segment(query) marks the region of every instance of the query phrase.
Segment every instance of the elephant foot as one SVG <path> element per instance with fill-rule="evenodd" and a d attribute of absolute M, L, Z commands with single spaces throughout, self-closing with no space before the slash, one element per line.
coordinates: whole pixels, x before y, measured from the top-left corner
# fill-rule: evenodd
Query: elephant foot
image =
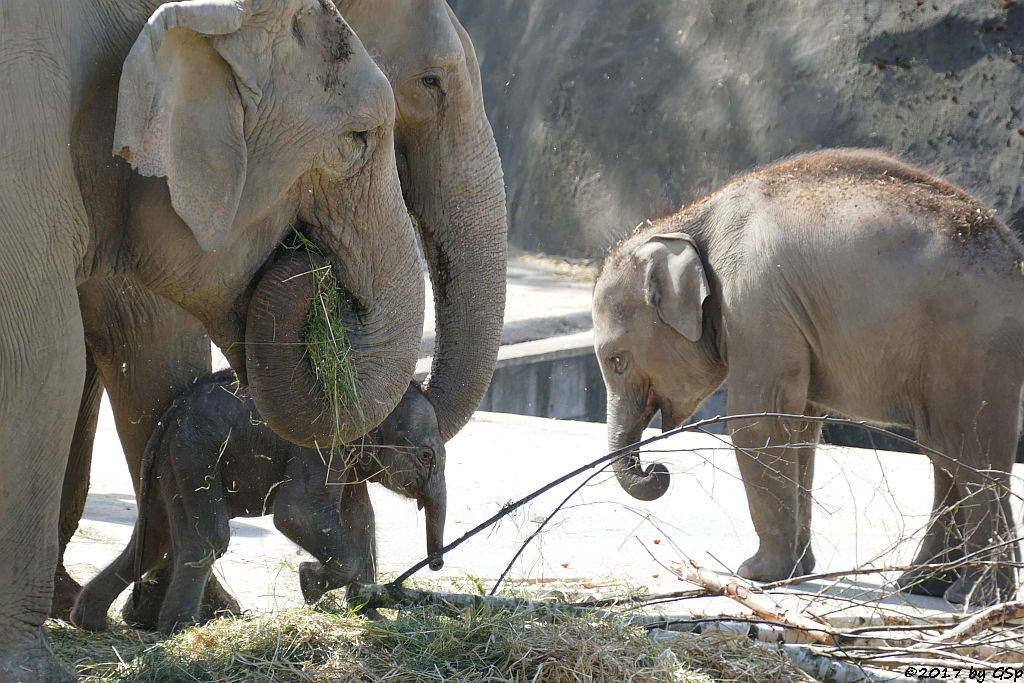
<path fill-rule="evenodd" d="M 814 556 L 806 553 L 800 557 L 794 557 L 788 554 L 770 554 L 762 552 L 758 553 L 744 561 L 737 572 L 739 576 L 751 580 L 766 582 L 781 580 L 808 573 L 809 569 L 805 570 L 804 566 L 814 567 Z"/>
<path fill-rule="evenodd" d="M 82 590 L 82 586 L 69 575 L 64 566 L 60 563 L 54 577 L 55 587 L 50 612 L 50 617 L 67 620 L 78 596 Z"/>
<path fill-rule="evenodd" d="M 947 591 L 958 579 L 958 572 L 951 568 L 941 568 L 921 569 L 916 568 L 904 572 L 897 581 L 897 585 L 900 591 L 908 592 L 913 594 L 937 597 L 943 597 Z"/>
<path fill-rule="evenodd" d="M 376 608 L 367 608 L 365 609 L 360 609 L 356 610 L 357 614 L 366 618 L 372 621 L 384 622 L 389 620 L 381 614 L 380 614 Z"/>
<path fill-rule="evenodd" d="M 198 618 L 201 624 L 218 617 L 233 615 L 240 615 L 242 611 L 237 599 L 226 590 L 217 580 L 212 573 L 204 590 Z"/>
<path fill-rule="evenodd" d="M 75 626 L 82 629 L 94 632 L 100 632 L 108 630 L 108 623 L 106 609 L 98 609 L 89 605 L 88 591 L 83 591 L 69 613 L 68 620 Z"/>
<path fill-rule="evenodd" d="M 77 680 L 77 676 L 69 666 L 53 654 L 46 643 L 41 629 L 39 629 L 37 635 L 31 639 L 30 644 L 24 648 L 12 643 L 0 644 L 0 681 L 41 681 L 61 683 L 72 683 Z"/>
<path fill-rule="evenodd" d="M 299 567 L 299 572 L 300 588 L 304 599 L 307 604 L 316 604 L 328 589 L 328 582 L 322 564 L 318 562 L 302 562 Z"/>
<path fill-rule="evenodd" d="M 354 587 L 350 586 L 346 590 L 346 599 L 349 609 L 354 613 L 364 617 L 372 621 L 389 621 L 375 608 L 366 608 L 359 602 L 353 599 L 352 595 Z"/>
<path fill-rule="evenodd" d="M 143 579 L 139 592 L 139 597 L 137 602 L 130 597 L 125 603 L 121 614 L 125 623 L 134 628 L 151 631 L 160 630 L 160 613 L 166 593 L 166 588 L 170 580 L 170 567 L 163 567 L 149 572 Z M 220 585 L 212 573 L 205 588 L 197 620 L 202 623 L 226 614 L 241 614 L 241 609 L 237 600 Z"/>
<path fill-rule="evenodd" d="M 321 562 L 310 561 L 301 563 L 299 567 L 300 587 L 305 601 L 309 604 L 316 604 L 327 591 L 339 588 L 343 585 L 330 582 L 328 571 Z M 346 602 L 350 610 L 373 621 L 386 621 L 385 617 L 378 612 L 376 608 L 364 608 L 361 603 L 352 598 L 352 590 L 350 586 L 346 591 Z"/>
<path fill-rule="evenodd" d="M 136 629 L 151 631 L 156 631 L 159 623 L 159 615 L 169 578 L 169 570 L 162 568 L 152 571 L 143 578 L 140 585 L 132 593 L 124 604 L 121 613 L 123 621 L 129 626 Z"/>
<path fill-rule="evenodd" d="M 1013 567 L 998 566 L 994 567 L 967 568 L 962 574 L 945 592 L 943 597 L 950 603 L 977 606 L 988 606 L 1014 600 L 1017 592 L 1016 572 Z"/>

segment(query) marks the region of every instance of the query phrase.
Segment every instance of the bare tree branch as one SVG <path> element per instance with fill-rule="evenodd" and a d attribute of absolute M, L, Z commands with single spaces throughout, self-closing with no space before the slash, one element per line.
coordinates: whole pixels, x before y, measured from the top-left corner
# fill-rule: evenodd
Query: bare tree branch
<path fill-rule="evenodd" d="M 1012 601 L 993 606 L 972 616 L 940 636 L 929 641 L 930 645 L 960 643 L 984 631 L 1012 620 L 1024 618 L 1024 601 Z"/>

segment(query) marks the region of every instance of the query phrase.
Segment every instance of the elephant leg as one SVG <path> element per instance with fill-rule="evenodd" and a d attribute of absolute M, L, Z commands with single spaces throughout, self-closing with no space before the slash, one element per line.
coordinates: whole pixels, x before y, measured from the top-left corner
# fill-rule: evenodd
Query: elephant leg
<path fill-rule="evenodd" d="M 324 486 L 322 477 L 318 482 L 311 480 L 308 487 L 290 486 L 280 491 L 275 502 L 274 523 L 280 531 L 315 557 L 319 563 L 304 563 L 300 568 L 300 583 L 304 598 L 309 603 L 314 603 L 327 591 L 346 586 L 355 580 L 373 581 L 375 577 L 375 535 L 374 514 L 365 482 L 355 480 L 342 484 Z"/>
<path fill-rule="evenodd" d="M 0 270 L 4 275 L 0 290 L 0 357 L 5 368 L 0 393 L 0 521 L 0 680 L 22 680 L 26 671 L 32 671 L 41 680 L 62 679 L 67 671 L 60 671 L 45 643 L 42 625 L 49 614 L 54 594 L 54 576 L 59 550 L 58 526 L 62 486 L 74 429 L 74 420 L 85 379 L 85 356 L 72 271 L 60 274 L 45 266 L 61 261 L 57 252 L 32 260 L 22 248 L 0 251 Z"/>
<path fill-rule="evenodd" d="M 137 490 L 139 469 L 147 441 L 156 423 L 172 402 L 199 378 L 211 374 L 212 366 L 209 338 L 199 322 L 178 306 L 124 278 L 108 278 L 89 281 L 79 287 L 86 340 L 109 396 L 118 434 Z"/>
<path fill-rule="evenodd" d="M 211 576 L 214 563 L 227 549 L 230 538 L 229 517 L 223 506 L 210 498 L 202 496 L 187 496 L 190 489 L 178 488 L 179 494 L 171 501 L 169 514 L 174 552 L 173 567 L 158 621 L 158 631 L 167 634 L 200 622 L 200 609 L 204 591 Z"/>
<path fill-rule="evenodd" d="M 945 550 L 951 558 L 961 557 L 964 561 L 953 584 L 946 589 L 944 597 L 952 603 L 990 604 L 1013 599 L 1017 589 L 1017 562 L 1021 558 L 1009 501 L 1010 478 L 1018 437 L 1021 381 L 997 362 L 986 372 L 966 376 L 983 376 L 986 382 L 979 387 L 970 385 L 953 387 L 965 404 L 979 407 L 974 410 L 964 410 L 964 405 L 953 406 L 936 400 L 932 403 L 931 419 L 919 433 L 920 440 L 925 445 L 955 459 L 949 460 L 933 456 L 934 465 L 947 469 L 951 483 L 948 508 L 953 514 L 940 519 L 940 525 L 954 520 L 957 531 L 951 533 L 940 526 L 936 527 L 927 552 L 942 557 L 942 551 L 937 547 L 943 539 L 948 543 Z M 938 477 L 935 491 L 940 492 Z M 995 355 L 1007 358 L 1009 353 Z"/>
<path fill-rule="evenodd" d="M 1010 479 L 1008 475 L 992 471 L 990 477 L 965 476 L 958 488 L 964 496 L 960 504 L 963 514 L 964 560 L 968 562 L 959 573 L 958 579 L 943 593 L 946 600 L 958 604 L 967 603 L 989 605 L 1014 599 L 1017 591 L 1017 565 L 1020 559 L 1018 541 L 1014 539 L 1012 513 L 1006 493 L 1010 490 Z"/>
<path fill-rule="evenodd" d="M 152 631 L 158 630 L 160 614 L 171 578 L 172 568 L 170 564 L 162 564 L 146 573 L 139 588 L 138 600 L 129 600 L 124 603 L 121 613 L 123 621 L 132 627 Z M 227 591 L 217 579 L 215 574 L 211 573 L 204 589 L 198 614 L 198 622 L 205 622 L 225 614 L 239 615 L 242 611 L 237 599 Z"/>
<path fill-rule="evenodd" d="M 60 513 L 58 562 L 54 578 L 55 590 L 50 612 L 51 617 L 66 619 L 82 587 L 68 573 L 64 565 L 64 553 L 67 545 L 77 529 L 83 512 L 89 487 L 92 452 L 103 389 L 99 374 L 91 355 L 87 353 L 86 378 L 62 489 Z"/>
<path fill-rule="evenodd" d="M 802 572 L 809 544 L 810 490 L 801 492 L 801 482 L 813 475 L 812 463 L 819 427 L 805 420 L 761 417 L 733 421 L 730 427 L 753 526 L 759 538 L 759 547 L 756 553 L 741 564 L 738 573 L 745 578 L 763 581 L 781 580 Z M 733 415 L 773 412 L 800 415 L 807 409 L 807 387 L 809 368 L 807 361 L 797 357 L 766 360 L 759 353 L 741 354 L 738 356 L 759 360 L 756 365 L 732 367 L 728 379 L 730 390 L 727 399 L 728 414 Z M 806 502 L 805 511 L 801 512 L 801 501 Z M 800 346 L 781 346 L 792 349 Z"/>
<path fill-rule="evenodd" d="M 199 322 L 178 306 L 124 278 L 90 280 L 79 288 L 87 341 L 109 396 L 118 432 L 137 494 L 139 483 L 139 470 L 146 444 L 156 422 L 173 401 L 199 378 L 213 372 L 209 338 Z M 163 603 L 170 570 L 163 567 L 144 579 L 138 604 L 126 603 L 122 616 L 127 623 L 150 629 L 156 629 L 160 607 Z M 204 592 L 202 615 L 223 611 L 239 612 L 238 603 L 211 574 L 210 584 Z M 170 537 L 165 533 L 169 527 L 162 508 L 154 511 L 146 541 L 173 553 Z"/>
<path fill-rule="evenodd" d="M 957 580 L 959 573 L 954 564 L 964 556 L 964 540 L 961 535 L 963 524 L 963 515 L 958 513 L 959 491 L 947 469 L 938 460 L 932 459 L 934 494 L 931 518 L 920 548 L 914 561 L 914 565 L 947 564 L 952 566 L 932 569 L 915 568 L 903 573 L 898 580 L 899 589 L 913 593 L 939 597 Z"/>
<path fill-rule="evenodd" d="M 797 448 L 798 486 L 798 511 L 797 548 L 800 559 L 799 574 L 809 574 L 814 570 L 816 561 L 813 552 L 811 541 L 811 526 L 813 503 L 812 495 L 816 447 L 820 440 L 822 426 L 821 422 L 807 422 L 803 441 Z M 817 415 L 809 406 L 804 414 Z"/>

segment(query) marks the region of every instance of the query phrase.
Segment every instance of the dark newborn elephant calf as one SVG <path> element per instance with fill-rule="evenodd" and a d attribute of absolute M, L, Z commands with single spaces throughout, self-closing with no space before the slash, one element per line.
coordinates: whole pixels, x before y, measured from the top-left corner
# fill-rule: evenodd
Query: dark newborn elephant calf
<path fill-rule="evenodd" d="M 277 436 L 261 421 L 247 392 L 234 384 L 234 376 L 228 371 L 213 375 L 176 400 L 162 418 L 149 441 L 143 461 L 139 517 L 126 550 L 82 589 L 70 615 L 72 623 L 90 630 L 105 630 L 108 607 L 127 585 L 143 573 L 172 561 L 171 580 L 156 625 L 164 633 L 196 621 L 203 591 L 215 560 L 225 552 L 230 538 L 229 519 L 274 514 L 275 527 L 319 560 L 300 565 L 300 582 L 305 600 L 313 603 L 326 591 L 358 580 L 373 581 L 375 574 L 374 517 L 365 482 L 374 481 L 415 500 L 426 513 L 427 553 L 435 556 L 430 568 L 440 569 L 446 507 L 445 452 L 433 408 L 418 386 L 412 383 L 394 412 L 361 444 L 331 454 L 297 446 Z M 158 539 L 168 537 L 146 524 L 149 519 L 168 519 L 173 554 Z"/>

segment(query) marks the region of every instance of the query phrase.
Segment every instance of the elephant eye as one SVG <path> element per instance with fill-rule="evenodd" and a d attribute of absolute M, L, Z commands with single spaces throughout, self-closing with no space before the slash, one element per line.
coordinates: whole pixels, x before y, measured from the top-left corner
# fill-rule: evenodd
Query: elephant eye
<path fill-rule="evenodd" d="M 434 75 L 428 75 L 421 78 L 421 83 L 429 89 L 436 90 L 441 90 L 441 80 L 438 76 Z"/>
<path fill-rule="evenodd" d="M 628 359 L 622 355 L 617 354 L 609 357 L 609 363 L 613 371 L 617 374 L 623 374 L 626 370 L 628 366 Z"/>
<path fill-rule="evenodd" d="M 432 464 L 434 459 L 434 455 L 433 450 L 428 448 L 429 449 L 425 449 L 419 453 L 419 460 L 424 464 L 428 465 Z"/>

